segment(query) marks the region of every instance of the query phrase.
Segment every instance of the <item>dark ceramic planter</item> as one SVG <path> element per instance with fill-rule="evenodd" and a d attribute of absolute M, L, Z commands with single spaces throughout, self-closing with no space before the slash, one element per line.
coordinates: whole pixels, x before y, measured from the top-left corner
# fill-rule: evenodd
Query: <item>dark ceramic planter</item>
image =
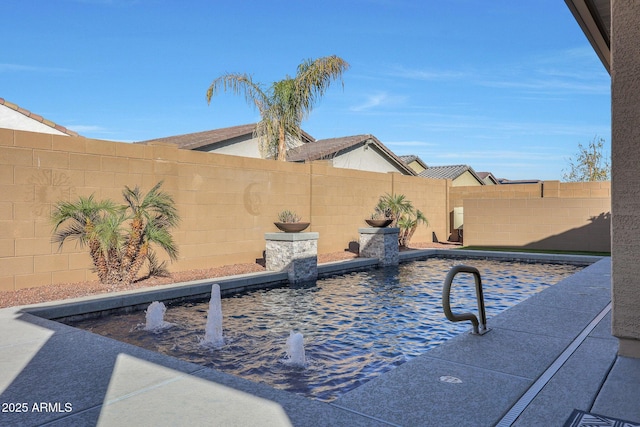
<path fill-rule="evenodd" d="M 390 219 L 380 219 L 382 220 L 374 219 L 366 219 L 365 222 L 371 227 L 382 228 L 386 227 L 391 224 L 392 220 Z"/>
<path fill-rule="evenodd" d="M 311 223 L 305 222 L 289 223 L 275 222 L 274 225 L 280 230 L 284 232 L 294 233 L 296 232 L 300 232 L 306 229 L 310 224 Z"/>

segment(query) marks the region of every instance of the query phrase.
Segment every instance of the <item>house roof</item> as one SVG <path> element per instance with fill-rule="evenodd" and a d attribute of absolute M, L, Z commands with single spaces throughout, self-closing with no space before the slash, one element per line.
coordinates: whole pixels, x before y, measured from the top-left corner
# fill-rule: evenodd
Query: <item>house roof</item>
<path fill-rule="evenodd" d="M 476 172 L 476 174 L 484 181 L 488 176 L 492 182 L 493 181 L 496 184 L 500 184 L 500 181 L 490 172 Z"/>
<path fill-rule="evenodd" d="M 373 145 L 377 148 L 394 164 L 408 175 L 417 175 L 410 167 L 408 167 L 405 163 L 374 136 L 369 134 L 359 135 L 326 139 L 320 140 L 299 146 L 288 150 L 287 155 L 287 160 L 294 162 L 312 161 L 316 160 L 333 158 L 342 151 L 361 145 L 369 144 Z"/>
<path fill-rule="evenodd" d="M 428 168 L 418 175 L 425 178 L 446 179 L 450 179 L 454 180 L 467 171 L 471 173 L 480 183 L 484 184 L 484 182 L 469 165 L 446 165 L 444 166 L 433 166 Z"/>
<path fill-rule="evenodd" d="M 256 123 L 248 124 L 187 134 L 173 136 L 137 142 L 143 144 L 158 142 L 165 142 L 175 144 L 182 149 L 190 149 L 192 150 L 206 146 L 227 141 L 231 139 L 247 135 L 253 134 L 256 128 Z M 311 142 L 316 140 L 306 132 L 302 131 L 303 142 Z"/>
<path fill-rule="evenodd" d="M 70 136 L 79 136 L 79 134 L 63 126 L 57 124 L 51 121 L 46 119 L 39 115 L 32 113 L 32 112 L 21 107 L 16 104 L 9 102 L 2 98 L 0 98 L 0 104 L 17 112 L 25 116 L 30 119 L 43 124 L 64 134 Z"/>
<path fill-rule="evenodd" d="M 400 156 L 397 156 L 407 165 L 415 161 L 417 161 L 423 168 L 427 169 L 428 167 L 427 165 L 419 156 L 415 155 L 404 155 Z"/>
<path fill-rule="evenodd" d="M 136 142 L 144 144 L 158 142 L 164 142 L 176 144 L 180 149 L 196 149 L 200 147 L 217 143 L 241 136 L 251 134 L 255 131 L 256 124 L 254 123 L 206 131 L 179 135 L 160 138 Z"/>
<path fill-rule="evenodd" d="M 611 32 L 611 0 L 565 0 L 565 2 L 588 39 L 603 64 L 609 73 L 611 72 L 610 38 Z"/>

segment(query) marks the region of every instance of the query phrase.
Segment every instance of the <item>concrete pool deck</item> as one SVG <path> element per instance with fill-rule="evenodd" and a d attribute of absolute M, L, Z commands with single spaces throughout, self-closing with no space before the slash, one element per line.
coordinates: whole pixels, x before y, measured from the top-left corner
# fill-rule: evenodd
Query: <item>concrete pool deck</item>
<path fill-rule="evenodd" d="M 617 340 L 610 334 L 610 258 L 603 258 L 579 272 L 489 320 L 490 332 L 482 337 L 464 333 L 326 404 L 106 338 L 30 314 L 36 312 L 50 317 L 57 311 L 68 313 L 80 304 L 112 308 L 132 298 L 129 293 L 23 307 L 0 309 L 0 425 L 105 426 L 137 425 L 304 426 L 469 426 L 513 425 L 520 426 L 562 426 L 575 409 L 640 423 L 640 359 L 617 357 Z M 323 266 L 318 271 L 324 275 L 353 267 L 366 268 L 373 261 L 360 259 Z M 280 273 L 261 273 L 241 277 L 249 284 L 257 277 L 275 281 Z M 172 287 L 163 287 L 147 297 L 176 294 Z M 206 286 L 227 281 L 217 279 L 190 286 Z M 433 250 L 402 256 L 406 258 L 437 252 Z"/>

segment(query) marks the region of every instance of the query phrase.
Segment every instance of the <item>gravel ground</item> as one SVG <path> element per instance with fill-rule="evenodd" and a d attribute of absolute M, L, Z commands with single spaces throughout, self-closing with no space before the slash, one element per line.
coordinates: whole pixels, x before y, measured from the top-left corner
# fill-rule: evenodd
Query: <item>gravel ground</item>
<path fill-rule="evenodd" d="M 39 303 L 73 298 L 119 291 L 151 287 L 160 285 L 249 273 L 265 271 L 264 267 L 256 263 L 226 265 L 208 269 L 174 272 L 168 277 L 154 277 L 135 282 L 128 286 L 116 287 L 110 287 L 103 285 L 98 281 L 94 281 L 60 284 L 21 289 L 16 291 L 0 291 L 0 308 Z M 358 256 L 351 252 L 345 251 L 318 255 L 318 264 L 355 258 Z M 457 246 L 450 244 L 428 243 L 416 243 L 411 246 L 416 249 L 429 248 L 444 248 L 448 249 Z"/>

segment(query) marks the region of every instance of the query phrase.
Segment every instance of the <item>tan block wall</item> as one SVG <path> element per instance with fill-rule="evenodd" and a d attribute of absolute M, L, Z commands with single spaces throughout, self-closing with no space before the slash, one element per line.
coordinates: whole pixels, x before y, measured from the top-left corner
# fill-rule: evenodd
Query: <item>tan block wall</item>
<path fill-rule="evenodd" d="M 545 181 L 545 182 L 533 184 L 509 184 L 503 185 L 481 186 L 451 187 L 449 195 L 449 210 L 452 211 L 454 207 L 463 206 L 463 201 L 467 199 L 526 199 L 549 198 L 611 198 L 611 181 L 597 182 L 574 182 Z"/>
<path fill-rule="evenodd" d="M 393 192 L 396 194 L 405 194 L 412 203 L 415 208 L 421 210 L 424 214 L 429 222 L 428 227 L 420 225 L 412 238 L 411 242 L 432 242 L 434 232 L 438 240 L 446 241 L 448 236 L 448 223 L 447 204 L 448 190 L 450 189 L 451 181 L 439 179 L 418 178 L 397 174 L 393 174 L 394 179 L 393 184 Z"/>
<path fill-rule="evenodd" d="M 458 186 L 450 188 L 449 197 L 449 211 L 453 211 L 453 207 L 462 207 L 465 199 L 516 199 L 523 198 L 525 199 L 541 197 L 541 184 L 510 184 L 508 185 L 474 186 Z"/>
<path fill-rule="evenodd" d="M 364 221 L 372 213 L 380 195 L 392 191 L 392 174 L 365 172 L 340 168 L 333 168 L 325 162 L 312 162 L 311 167 L 311 198 L 312 202 L 311 223 L 311 230 L 319 233 L 318 248 L 319 253 L 326 253 L 344 250 L 348 248 L 349 242 L 359 242 L 358 228 L 367 226 Z"/>
<path fill-rule="evenodd" d="M 610 229 L 611 217 L 611 198 L 539 198 L 537 199 L 464 199 L 464 244 L 471 246 L 488 246 L 556 250 L 609 252 L 611 247 Z"/>
<path fill-rule="evenodd" d="M 299 164 L 182 150 L 166 144 L 148 146 L 0 129 L 0 291 L 58 283 L 76 282 L 95 278 L 87 251 L 67 242 L 60 251 L 51 241 L 52 226 L 48 217 L 56 202 L 94 194 L 97 200 L 109 198 L 121 204 L 123 186 L 139 186 L 146 192 L 159 181 L 164 181 L 163 189 L 173 196 L 182 220 L 174 235 L 180 251 L 179 259 L 170 266 L 171 271 L 213 267 L 228 264 L 254 262 L 262 256 L 265 248 L 264 233 L 278 231 L 273 224 L 279 211 L 286 209 L 294 210 L 312 224 L 309 230 L 320 232 L 319 253 L 345 250 L 351 241 L 358 241 L 358 228 L 365 226 L 364 219 L 369 217 L 381 194 L 402 191 L 431 221 L 430 227 L 421 227 L 413 238 L 414 242 L 431 241 L 431 230 L 444 234 L 446 227 L 446 181 L 334 168 L 323 162 Z"/>
<path fill-rule="evenodd" d="M 465 244 L 531 245 L 539 241 L 566 242 L 552 237 L 572 229 L 586 227 L 589 217 L 608 213 L 609 185 L 545 183 L 544 187 L 537 185 L 451 187 L 451 181 L 404 176 L 397 173 L 377 173 L 335 168 L 324 162 L 297 164 L 184 150 L 165 144 L 148 146 L 0 129 L 0 290 L 6 290 L 95 279 L 87 251 L 67 242 L 60 251 L 51 241 L 52 226 L 48 217 L 56 202 L 94 194 L 96 198 L 122 202 L 122 190 L 125 185 L 147 191 L 160 180 L 164 181 L 163 189 L 173 195 L 182 220 L 174 235 L 180 251 L 179 259 L 170 266 L 171 271 L 214 267 L 228 264 L 254 262 L 262 256 L 265 248 L 264 233 L 278 231 L 273 224 L 280 210 L 294 210 L 312 224 L 309 231 L 319 232 L 318 251 L 324 253 L 346 250 L 350 242 L 359 240 L 358 228 L 364 227 L 380 196 L 386 193 L 404 194 L 429 220 L 429 227 L 419 227 L 411 242 L 431 242 L 434 234 L 440 241 L 449 238 L 449 214 L 454 206 L 465 206 Z M 601 250 L 600 235 L 593 234 L 590 238 L 573 238 L 573 247 L 580 250 Z M 525 231 L 522 227 L 538 224 L 536 231 Z M 509 232 L 508 239 L 495 240 Z M 528 218 L 520 224 L 517 216 Z"/>
<path fill-rule="evenodd" d="M 587 182 L 571 183 L 555 181 L 546 181 L 542 183 L 483 186 L 451 187 L 449 193 L 449 211 L 451 216 L 454 207 L 464 207 L 464 244 L 476 246 L 499 246 L 557 250 L 601 251 L 609 253 L 611 246 L 610 240 L 611 182 Z"/>

